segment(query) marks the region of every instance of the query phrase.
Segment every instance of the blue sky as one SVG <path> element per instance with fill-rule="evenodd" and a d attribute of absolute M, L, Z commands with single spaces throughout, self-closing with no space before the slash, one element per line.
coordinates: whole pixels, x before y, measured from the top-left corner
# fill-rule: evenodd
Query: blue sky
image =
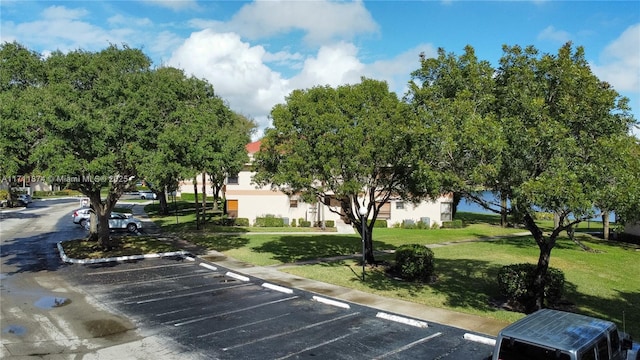
<path fill-rule="evenodd" d="M 640 1 L 364 1 L 262 1 L 258 2 L 177 0 L 65 1 L 19 1 L 3 0 L 0 4 L 0 40 L 18 42 L 45 55 L 55 50 L 67 51 L 78 49 L 97 51 L 112 43 L 141 48 L 152 60 L 155 66 L 166 65 L 182 68 L 189 74 L 208 79 L 232 109 L 255 119 L 262 129 L 269 124 L 268 115 L 274 104 L 281 103 L 292 90 L 327 84 L 333 86 L 358 82 L 361 76 L 387 81 L 393 91 L 403 95 L 412 71 L 419 67 L 418 54 L 433 56 L 438 48 L 461 55 L 465 45 L 474 46 L 478 57 L 496 65 L 502 53 L 502 45 L 533 45 L 542 52 L 554 53 L 567 41 L 583 46 L 593 71 L 600 79 L 610 82 L 619 93 L 629 98 L 636 120 L 640 120 Z"/>

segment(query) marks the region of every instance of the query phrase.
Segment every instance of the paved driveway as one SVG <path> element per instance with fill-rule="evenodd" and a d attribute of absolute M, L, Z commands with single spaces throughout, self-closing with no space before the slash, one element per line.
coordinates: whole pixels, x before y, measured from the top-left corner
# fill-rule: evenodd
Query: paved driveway
<path fill-rule="evenodd" d="M 320 296 L 310 292 L 278 286 L 253 277 L 249 277 L 197 259 L 176 258 L 96 265 L 70 265 L 64 272 L 71 282 L 80 286 L 99 302 L 131 319 L 141 330 L 142 334 L 152 334 L 175 340 L 180 348 L 178 352 L 186 358 L 239 359 L 292 359 L 312 357 L 323 359 L 487 359 L 492 347 L 463 339 L 464 330 L 399 316 L 368 307 Z"/>

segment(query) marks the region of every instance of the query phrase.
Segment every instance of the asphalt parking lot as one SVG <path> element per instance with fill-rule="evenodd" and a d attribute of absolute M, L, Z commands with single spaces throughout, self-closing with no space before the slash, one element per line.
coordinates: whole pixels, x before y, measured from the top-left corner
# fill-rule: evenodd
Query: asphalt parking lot
<path fill-rule="evenodd" d="M 170 259 L 160 259 L 88 265 L 70 265 L 65 272 L 70 281 L 80 286 L 100 302 L 131 319 L 145 333 L 160 333 L 178 343 L 185 353 L 213 359 L 296 359 L 309 357 L 339 359 L 457 359 L 461 360 L 488 359 L 493 347 L 464 339 L 465 330 L 400 316 L 368 307 L 324 297 L 310 292 L 279 286 L 196 259 L 177 257 Z"/>

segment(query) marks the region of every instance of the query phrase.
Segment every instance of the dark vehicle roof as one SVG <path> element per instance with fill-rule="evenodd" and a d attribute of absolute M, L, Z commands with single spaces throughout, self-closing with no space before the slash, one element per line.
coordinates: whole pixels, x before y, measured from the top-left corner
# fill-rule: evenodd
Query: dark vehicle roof
<path fill-rule="evenodd" d="M 615 324 L 611 322 L 582 315 L 560 311 L 547 309 L 542 309 L 508 326 L 501 331 L 500 335 L 504 337 L 520 339 L 524 341 L 541 345 L 549 348 L 567 351 L 577 351 L 593 343 L 600 334 L 607 333 L 610 329 L 615 328 Z"/>

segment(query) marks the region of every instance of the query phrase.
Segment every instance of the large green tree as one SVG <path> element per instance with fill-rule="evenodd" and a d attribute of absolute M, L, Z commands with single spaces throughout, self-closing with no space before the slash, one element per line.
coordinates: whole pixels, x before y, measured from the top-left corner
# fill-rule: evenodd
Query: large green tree
<path fill-rule="evenodd" d="M 149 71 L 150 61 L 140 50 L 111 45 L 106 49 L 95 53 L 78 50 L 67 53 L 55 52 L 45 60 L 47 79 L 46 85 L 41 90 L 48 103 L 38 110 L 45 134 L 34 150 L 32 157 L 37 166 L 51 178 L 68 182 L 69 186 L 78 190 L 90 199 L 97 221 L 91 221 L 91 238 L 98 241 L 101 246 L 108 249 L 116 245 L 117 239 L 110 237 L 108 219 L 111 211 L 127 186 L 137 175 L 137 168 L 142 158 L 146 131 L 153 125 L 148 122 L 148 117 L 139 116 L 145 112 L 144 103 L 138 96 L 146 80 L 145 74 Z M 103 188 L 106 194 L 102 197 Z"/>
<path fill-rule="evenodd" d="M 486 122 L 486 131 L 469 132 L 437 127 L 441 133 L 440 158 L 451 156 L 451 162 L 464 161 L 468 157 L 490 161 L 489 167 L 477 163 L 469 169 L 447 166 L 438 167 L 454 185 L 464 184 L 470 190 L 479 188 L 506 194 L 510 201 L 497 204 L 503 211 L 518 215 L 537 243 L 540 252 L 535 276 L 534 293 L 528 310 L 544 307 L 544 278 L 549 266 L 551 252 L 561 233 L 605 210 L 640 208 L 637 199 L 620 202 L 620 194 L 631 178 L 640 178 L 635 166 L 619 166 L 634 162 L 628 155 L 636 144 L 627 136 L 634 119 L 630 116 L 627 100 L 591 72 L 581 47 L 574 48 L 569 42 L 555 54 L 539 54 L 534 47 L 505 46 L 499 67 L 493 75 L 494 86 L 481 91 L 487 98 L 493 97 L 481 123 Z M 412 87 L 415 104 L 429 108 L 429 103 L 418 101 L 423 94 L 432 91 L 447 99 L 458 101 L 466 97 L 464 90 L 452 95 L 437 87 L 439 81 L 423 81 L 420 85 Z M 558 220 L 551 232 L 544 232 L 534 220 L 536 210 L 555 213 Z M 434 60 L 442 67 L 437 70 L 444 77 L 459 71 L 467 52 L 456 61 L 446 63 L 440 58 Z M 473 113 L 459 111 L 454 105 L 449 113 L 444 109 L 444 116 L 457 118 L 461 127 L 473 121 Z M 422 111 L 424 126 L 429 127 L 441 120 Z M 427 61 L 423 60 L 419 72 L 423 72 Z M 471 100 L 480 107 L 484 106 L 482 101 Z M 487 154 L 495 154 L 493 161 Z M 448 150 L 460 147 L 459 151 Z"/>
<path fill-rule="evenodd" d="M 347 218 L 364 237 L 366 263 L 375 263 L 372 236 L 373 226 L 381 208 L 393 195 L 411 201 L 417 201 L 428 195 L 436 196 L 438 192 L 437 182 L 423 162 L 424 156 L 417 151 L 415 132 L 417 128 L 414 113 L 389 90 L 385 82 L 362 78 L 361 83 L 333 88 L 327 86 L 293 91 L 286 99 L 286 103 L 276 105 L 271 112 L 273 127 L 266 130 L 260 150 L 255 156 L 255 183 L 269 184 L 289 194 L 300 194 L 308 201 L 319 201 L 330 205 L 333 199 L 337 200 L 341 206 L 331 206 L 330 210 Z M 366 210 L 367 217 L 360 217 L 360 209 Z M 366 222 L 363 235 L 362 220 Z"/>
<path fill-rule="evenodd" d="M 158 196 L 161 213 L 168 214 L 166 192 L 176 191 L 179 181 L 190 175 L 185 159 L 185 145 L 175 140 L 181 138 L 181 126 L 185 123 L 180 116 L 183 107 L 193 100 L 187 78 L 182 70 L 169 67 L 161 67 L 147 74 L 148 80 L 141 91 L 142 97 L 146 104 L 146 111 L 140 116 L 146 116 L 149 123 L 155 123 L 155 126 L 147 128 L 144 137 L 144 161 L 141 162 L 138 173 L 139 178 L 144 180 Z"/>
<path fill-rule="evenodd" d="M 42 96 L 41 89 L 44 85 L 46 80 L 44 67 L 40 55 L 15 42 L 0 44 L 0 172 L 2 179 L 7 181 L 10 188 L 18 185 L 20 179 L 24 174 L 28 178 L 37 177 L 31 176 L 35 166 L 30 158 L 34 147 L 42 138 L 42 125 L 39 121 L 39 109 L 46 104 L 46 98 Z"/>

